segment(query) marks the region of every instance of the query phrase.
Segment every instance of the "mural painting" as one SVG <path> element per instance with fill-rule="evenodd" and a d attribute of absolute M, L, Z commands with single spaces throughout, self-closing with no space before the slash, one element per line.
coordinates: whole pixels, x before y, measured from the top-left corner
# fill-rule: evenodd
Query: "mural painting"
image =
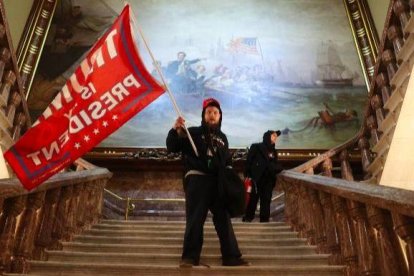
<path fill-rule="evenodd" d="M 205 97 L 214 97 L 221 102 L 223 113 L 223 131 L 227 134 L 231 147 L 245 147 L 261 139 L 262 133 L 269 129 L 280 129 L 283 133 L 279 141 L 279 148 L 298 149 L 326 149 L 341 143 L 352 137 L 359 129 L 367 94 L 362 72 L 343 5 L 341 0 L 258 0 L 198 1 L 185 0 L 169 1 L 164 0 L 156 1 L 145 0 L 130 2 L 135 14 L 136 23 L 143 31 L 156 61 L 151 59 L 138 32 L 136 32 L 137 43 L 148 70 L 160 81 L 155 65 L 159 66 L 189 126 L 200 124 L 201 104 Z M 51 32 L 31 94 L 30 107 L 34 114 L 41 112 L 52 99 L 80 61 L 82 56 L 122 9 L 122 1 L 109 0 L 108 1 L 62 1 L 54 23 L 56 31 Z M 115 133 L 102 142 L 100 147 L 164 147 L 166 135 L 177 116 L 168 95 L 164 94 Z"/>

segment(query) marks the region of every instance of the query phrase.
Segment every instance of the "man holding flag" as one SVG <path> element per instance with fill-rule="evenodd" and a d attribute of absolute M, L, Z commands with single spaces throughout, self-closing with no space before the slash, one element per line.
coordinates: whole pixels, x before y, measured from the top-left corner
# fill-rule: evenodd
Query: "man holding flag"
<path fill-rule="evenodd" d="M 188 131 L 194 140 L 196 151 L 191 147 L 189 138 L 184 131 L 184 119 L 179 117 L 168 134 L 166 142 L 168 151 L 173 152 L 182 152 L 185 169 L 184 184 L 186 207 L 186 226 L 182 258 L 180 267 L 190 267 L 199 265 L 203 241 L 203 228 L 209 209 L 212 213 L 214 226 L 219 237 L 222 257 L 222 265 L 227 266 L 244 266 L 250 264 L 242 258 L 233 229 L 230 217 L 220 196 L 218 175 L 220 166 L 231 166 L 231 156 L 228 147 L 227 136 L 221 131 L 222 111 L 219 102 L 211 97 L 203 101 L 202 120 L 201 126 L 189 128 Z"/>
<path fill-rule="evenodd" d="M 130 9 L 128 4 L 123 10 L 112 26 L 97 42 L 49 106 L 35 123 L 16 144 L 7 151 L 4 156 L 26 189 L 31 190 L 53 175 L 72 163 L 120 127 L 132 117 L 157 98 L 164 92 L 164 88 L 157 83 L 146 70 L 135 46 L 131 31 Z"/>

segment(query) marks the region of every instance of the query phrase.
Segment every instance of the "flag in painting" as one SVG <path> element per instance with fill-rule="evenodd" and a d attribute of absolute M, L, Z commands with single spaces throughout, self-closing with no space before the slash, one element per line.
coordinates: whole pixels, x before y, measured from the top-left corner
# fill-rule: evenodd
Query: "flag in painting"
<path fill-rule="evenodd" d="M 137 50 L 131 33 L 130 16 L 130 9 L 127 5 L 109 30 L 96 43 L 55 98 L 31 128 L 4 155 L 6 159 L 26 189 L 30 190 L 72 163 L 116 130 L 137 113 L 157 98 L 164 92 L 164 88 L 157 83 L 146 70 Z"/>
<path fill-rule="evenodd" d="M 252 54 L 259 55 L 259 53 L 257 47 L 257 38 L 255 37 L 249 37 L 251 38 L 243 37 L 237 37 L 239 38 L 234 38 L 230 41 L 228 50 L 231 52 L 235 53 L 239 53 Z"/>

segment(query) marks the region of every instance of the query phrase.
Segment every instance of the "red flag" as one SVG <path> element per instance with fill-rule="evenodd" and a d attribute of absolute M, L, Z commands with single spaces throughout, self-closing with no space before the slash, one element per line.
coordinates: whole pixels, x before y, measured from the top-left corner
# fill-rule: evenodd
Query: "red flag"
<path fill-rule="evenodd" d="M 106 33 L 93 47 L 87 56 L 69 79 L 66 84 L 31 129 L 4 154 L 6 159 L 26 189 L 30 190 L 70 164 L 116 130 L 137 113 L 161 95 L 165 91 L 150 75 L 146 70 L 135 46 L 131 31 L 129 6 L 126 6 L 111 28 Z"/>

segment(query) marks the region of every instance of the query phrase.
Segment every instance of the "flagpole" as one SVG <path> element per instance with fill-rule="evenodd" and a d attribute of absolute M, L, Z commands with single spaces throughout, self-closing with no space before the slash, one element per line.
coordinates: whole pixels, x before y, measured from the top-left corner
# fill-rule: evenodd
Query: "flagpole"
<path fill-rule="evenodd" d="M 261 45 L 258 38 L 257 37 L 258 46 L 259 44 L 260 53 L 262 61 L 263 66 L 263 70 L 265 73 L 265 66 L 263 54 L 262 50 Z"/>
<path fill-rule="evenodd" d="M 131 20 L 134 26 L 138 31 L 143 41 L 146 48 L 149 53 L 155 67 L 162 81 L 171 100 L 175 110 L 178 116 L 183 118 L 183 117 L 175 99 L 175 98 L 170 90 L 168 85 L 165 79 L 161 69 L 158 64 L 151 50 L 150 49 L 146 39 L 142 31 L 142 30 L 136 22 L 135 20 L 135 16 L 131 7 L 129 5 L 130 12 L 132 16 L 131 15 Z M 184 122 L 184 129 L 187 135 L 191 145 L 194 151 L 196 156 L 199 157 L 197 149 L 194 142 L 188 129 Z M 126 2 L 124 2 L 124 4 L 129 4 Z"/>

